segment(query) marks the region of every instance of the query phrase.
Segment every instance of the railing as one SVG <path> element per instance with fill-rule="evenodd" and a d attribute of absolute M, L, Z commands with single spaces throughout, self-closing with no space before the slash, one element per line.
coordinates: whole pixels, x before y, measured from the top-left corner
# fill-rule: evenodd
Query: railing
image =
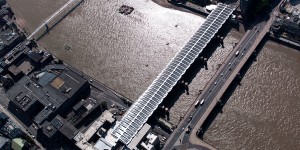
<path fill-rule="evenodd" d="M 37 40 L 44 36 L 47 33 L 61 21 L 70 13 L 85 0 L 70 0 L 59 9 L 55 12 L 48 18 L 42 22 L 42 24 L 37 27 L 27 38 L 29 40 L 34 38 Z"/>

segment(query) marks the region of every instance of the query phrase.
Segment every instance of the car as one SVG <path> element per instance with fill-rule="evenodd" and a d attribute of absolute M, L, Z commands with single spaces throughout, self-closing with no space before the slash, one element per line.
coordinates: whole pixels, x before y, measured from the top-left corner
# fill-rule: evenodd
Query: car
<path fill-rule="evenodd" d="M 115 106 L 114 102 L 111 106 L 111 108 L 114 108 Z"/>
<path fill-rule="evenodd" d="M 192 116 L 190 116 L 188 120 L 189 123 L 192 119 Z"/>
<path fill-rule="evenodd" d="M 239 55 L 239 51 L 236 51 L 235 56 L 237 57 Z"/>
<path fill-rule="evenodd" d="M 203 105 L 203 104 L 205 100 L 206 99 L 202 99 L 200 103 L 200 106 Z"/>

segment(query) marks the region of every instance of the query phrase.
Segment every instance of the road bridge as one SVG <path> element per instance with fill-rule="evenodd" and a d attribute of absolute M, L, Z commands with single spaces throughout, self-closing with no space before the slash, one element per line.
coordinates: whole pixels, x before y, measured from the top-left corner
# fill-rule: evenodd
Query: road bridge
<path fill-rule="evenodd" d="M 219 3 L 216 9 L 210 13 L 206 20 L 183 48 L 177 54 L 147 89 L 130 108 L 126 113 L 120 122 L 117 124 L 112 133 L 112 135 L 123 143 L 127 145 L 141 128 L 143 125 L 157 108 L 158 106 L 177 83 L 186 71 L 199 55 L 210 41 L 215 35 L 232 13 L 236 7 Z"/>
<path fill-rule="evenodd" d="M 173 148 L 176 143 L 178 144 L 178 138 L 184 134 L 186 134 L 184 129 L 185 129 L 189 126 L 192 130 L 189 136 L 183 136 L 188 138 L 188 143 L 191 144 L 201 145 L 205 145 L 205 143 L 197 137 L 197 133 L 206 119 L 213 109 L 218 103 L 222 101 L 221 98 L 231 83 L 259 44 L 269 31 L 270 28 L 275 19 L 274 15 L 270 19 L 265 18 L 267 17 L 258 18 L 258 22 L 252 29 L 248 30 L 244 36 L 235 48 L 227 58 L 217 72 L 212 78 L 205 88 L 202 93 L 202 94 L 196 99 L 200 101 L 204 100 L 203 105 L 197 108 L 193 107 L 190 108 L 183 119 L 179 124 L 178 127 L 172 134 L 166 143 L 164 149 L 168 150 Z M 192 116 L 192 120 L 188 121 L 190 116 Z M 185 143 L 179 143 L 180 145 Z"/>

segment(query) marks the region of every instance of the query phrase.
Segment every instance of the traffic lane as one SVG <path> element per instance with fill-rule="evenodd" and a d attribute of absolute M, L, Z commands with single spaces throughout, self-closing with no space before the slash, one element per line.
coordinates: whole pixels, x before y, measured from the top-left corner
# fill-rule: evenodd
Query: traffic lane
<path fill-rule="evenodd" d="M 190 124 L 192 128 L 193 126 L 194 128 L 196 120 L 198 121 L 201 116 L 202 116 L 209 105 L 214 100 L 213 98 L 217 93 L 220 89 L 226 79 L 228 79 L 229 75 L 231 75 L 231 70 L 235 69 L 238 64 L 238 62 L 245 56 L 243 55 L 239 55 L 238 57 L 234 55 L 232 55 L 230 60 L 228 64 L 233 61 L 233 65 L 225 67 L 222 72 L 225 70 L 225 77 L 218 77 L 216 80 L 217 84 L 214 84 L 210 85 L 209 91 L 208 95 L 205 95 L 202 97 L 206 98 L 207 103 L 206 101 L 200 108 L 195 111 L 197 112 L 193 114 L 194 117 L 192 118 L 191 123 L 185 123 L 177 129 L 179 129 L 174 136 L 175 137 L 177 137 L 183 133 L 181 132 L 185 132 L 185 128 Z M 254 33 L 259 33 L 254 31 L 252 31 L 249 38 L 246 39 L 242 45 L 243 45 L 243 47 L 239 49 L 243 49 L 246 53 L 247 52 L 251 44 L 250 44 L 253 40 L 256 35 L 258 35 Z M 173 138 L 171 141 L 171 143 L 175 143 L 175 139 Z M 187 117 L 183 120 L 186 122 L 187 121 Z M 250 43 L 248 42 L 251 41 Z M 219 85 L 218 83 L 219 81 Z"/>
<path fill-rule="evenodd" d="M 231 70 L 235 69 L 238 64 L 243 57 L 244 56 L 240 54 L 236 56 L 236 55 L 231 56 L 230 61 L 225 65 L 229 65 L 227 67 L 223 68 L 222 73 L 223 75 L 225 72 L 225 76 L 220 75 L 215 81 L 214 84 L 210 85 L 210 87 L 208 95 L 202 96 L 207 99 L 206 100 L 207 102 L 202 106 L 206 107 L 204 108 L 205 110 L 208 106 L 213 100 L 213 98 L 217 93 L 231 74 Z M 201 116 L 201 115 L 203 112 L 203 108 L 195 114 L 194 113 L 194 117 L 196 114 L 198 117 L 192 119 L 191 124 L 191 126 L 194 126 L 196 120 L 198 121 Z M 253 33 L 249 35 L 251 36 L 245 40 L 249 42 L 248 39 L 252 40 L 256 34 L 254 33 L 256 32 L 251 32 Z M 251 44 L 243 45 L 244 46 L 239 49 L 244 49 L 245 53 L 249 49 L 244 47 L 249 47 L 249 45 Z"/>
<path fill-rule="evenodd" d="M 206 105 L 211 104 L 211 102 L 215 99 L 212 99 L 216 96 L 216 92 L 218 92 L 223 85 L 224 83 L 229 77 L 232 73 L 231 69 L 232 70 L 234 70 L 238 65 L 244 56 L 245 55 L 238 54 L 240 55 L 234 55 L 230 58 L 228 63 L 225 65 L 230 65 L 225 67 L 221 70 L 224 71 L 225 69 L 225 77 L 219 76 L 215 81 L 213 85 L 210 85 L 210 87 L 208 95 L 205 95 L 202 97 L 207 98 L 208 98 L 208 103 L 207 101 Z M 260 26 L 263 24 L 259 24 L 259 26 L 253 31 L 251 33 L 248 38 L 247 37 L 245 41 L 244 39 L 242 46 L 243 45 L 240 49 L 244 50 L 245 53 L 248 52 L 249 48 L 255 39 L 259 32 L 258 31 L 264 26 Z M 194 128 L 195 120 L 199 120 L 200 116 L 204 115 L 200 112 L 203 112 L 204 109 L 202 109 L 195 112 L 194 117 L 197 113 L 198 118 L 193 118 L 190 125 Z M 206 106 L 205 109 L 207 108 Z M 199 115 L 200 114 L 202 115 Z"/>
<path fill-rule="evenodd" d="M 229 77 L 230 74 L 231 76 L 231 70 L 235 69 L 244 56 L 245 55 L 240 54 L 236 56 L 236 55 L 231 56 L 230 60 L 228 62 L 226 67 L 222 69 L 222 73 L 221 74 L 215 81 L 213 85 L 210 85 L 209 94 L 202 97 L 208 98 L 209 103 L 210 102 L 212 101 L 211 97 L 215 96 L 216 93 L 215 92 L 220 89 L 220 88 Z M 244 47 L 249 47 L 250 44 L 245 44 L 247 45 L 242 45 L 244 46 L 239 49 L 244 49 L 244 52 L 247 52 L 248 50 L 249 49 Z M 249 38 L 250 38 L 252 42 L 252 40 L 256 34 L 255 35 L 253 31 Z"/>
<path fill-rule="evenodd" d="M 187 118 L 182 121 L 186 122 L 182 124 L 184 125 L 179 126 L 175 131 L 176 132 L 173 137 L 169 137 L 172 138 L 168 145 L 163 148 L 168 150 L 171 149 L 172 149 L 172 148 L 178 139 L 178 137 L 186 131 L 187 130 L 185 130 L 188 125 L 194 120 L 192 119 L 189 123 L 188 120 L 190 118 Z M 192 115 L 193 116 L 192 114 L 194 114 L 194 116 L 196 115 L 195 112 L 196 111 L 192 111 L 188 116 Z M 203 109 L 200 110 L 204 113 L 206 111 Z M 195 118 L 195 117 L 191 117 L 194 118 Z M 204 106 L 203 104 L 202 106 Z M 184 134 L 186 134 L 185 132 Z"/>
<path fill-rule="evenodd" d="M 185 123 L 181 126 L 177 129 L 179 129 L 175 135 L 173 136 L 176 137 L 180 137 L 178 136 L 182 134 L 183 131 L 184 133 L 186 128 L 190 123 L 191 128 L 195 128 L 193 127 L 197 124 L 196 123 L 201 117 L 205 112 L 208 107 L 214 99 L 213 98 L 217 93 L 221 87 L 224 83 L 224 80 L 222 80 L 223 78 L 218 77 L 214 83 L 214 84 L 210 85 L 209 91 L 208 95 L 203 95 L 203 97 L 205 100 L 204 104 L 200 106 L 198 107 L 200 108 L 196 108 L 196 113 L 191 112 L 190 114 L 194 114 L 191 116 L 194 116 L 190 122 L 189 124 L 187 120 L 190 118 L 185 118 L 184 121 Z M 170 143 L 175 143 L 177 139 L 175 141 L 174 137 Z M 174 146 L 166 147 L 166 149 L 171 148 Z M 222 70 L 224 70 L 228 69 L 228 67 L 226 67 Z M 237 59 L 234 57 L 232 57 L 232 59 Z M 229 75 L 230 73 L 230 71 L 226 71 L 228 72 Z M 217 83 L 216 85 L 215 83 L 216 81 Z M 235 64 L 234 66 L 236 66 Z M 184 134 L 186 134 L 185 132 Z"/>

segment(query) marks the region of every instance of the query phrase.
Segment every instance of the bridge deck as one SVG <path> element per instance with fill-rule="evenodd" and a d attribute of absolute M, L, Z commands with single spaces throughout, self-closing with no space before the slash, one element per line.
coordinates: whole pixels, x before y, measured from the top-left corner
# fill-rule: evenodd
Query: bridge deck
<path fill-rule="evenodd" d="M 188 42 L 182 49 L 171 61 L 142 95 L 138 99 L 130 108 L 124 116 L 121 121 L 114 129 L 112 135 L 125 144 L 128 144 L 156 109 L 158 106 L 172 89 L 180 79 L 182 76 L 203 50 L 205 47 L 218 31 L 229 17 L 235 8 L 232 6 L 219 3 L 215 10 L 210 13 L 206 20 Z"/>

